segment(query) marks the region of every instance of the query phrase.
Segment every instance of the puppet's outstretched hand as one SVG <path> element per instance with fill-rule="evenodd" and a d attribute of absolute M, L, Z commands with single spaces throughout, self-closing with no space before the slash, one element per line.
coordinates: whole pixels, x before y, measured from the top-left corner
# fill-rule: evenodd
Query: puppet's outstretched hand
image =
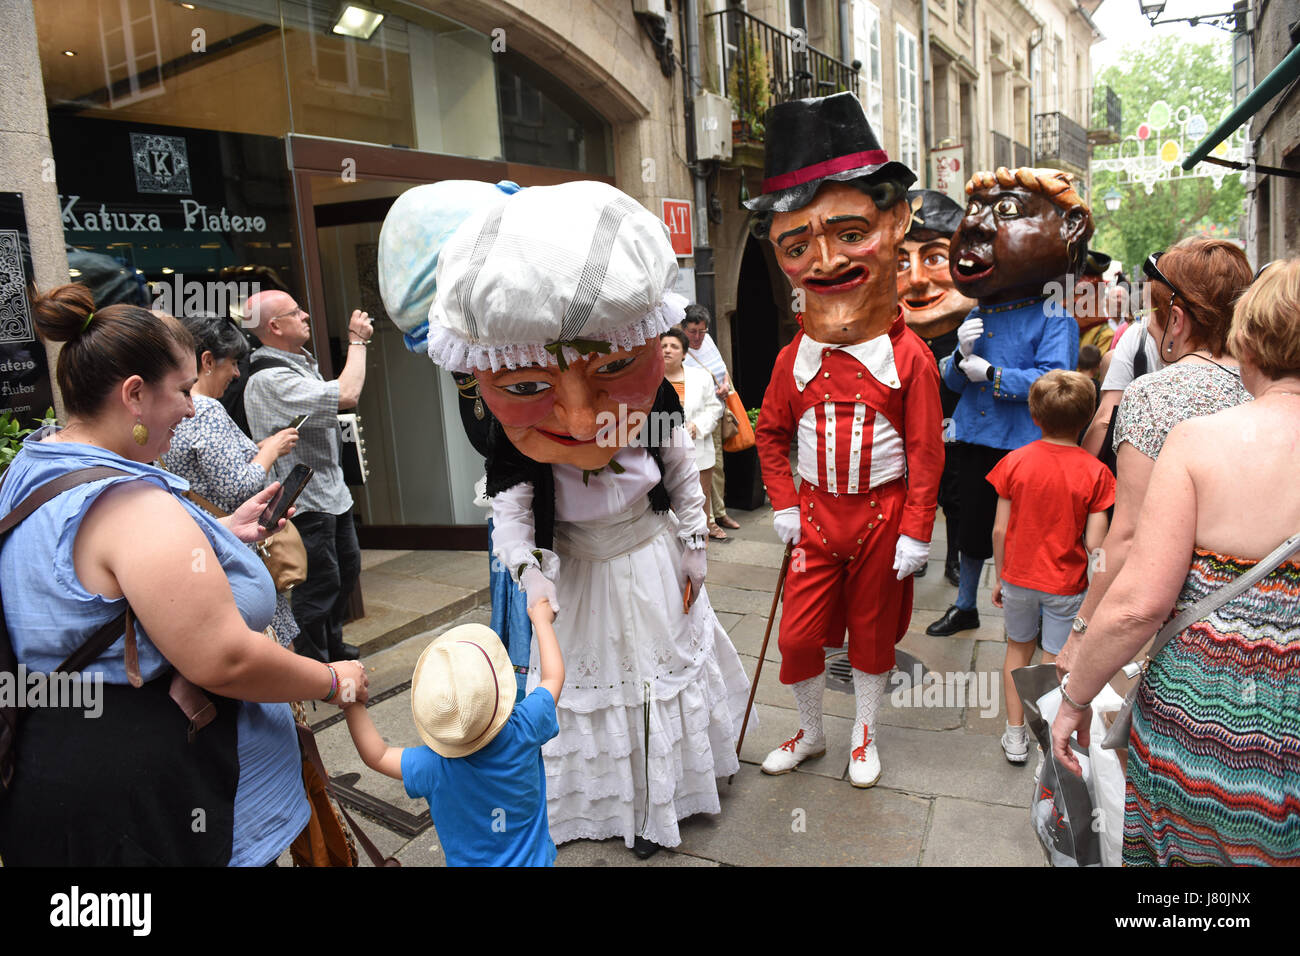
<path fill-rule="evenodd" d="M 553 611 L 557 616 L 560 611 L 555 585 L 537 567 L 530 567 L 523 571 L 519 579 L 527 595 L 526 603 L 530 612 L 537 603 L 543 600 L 548 600 Z"/>

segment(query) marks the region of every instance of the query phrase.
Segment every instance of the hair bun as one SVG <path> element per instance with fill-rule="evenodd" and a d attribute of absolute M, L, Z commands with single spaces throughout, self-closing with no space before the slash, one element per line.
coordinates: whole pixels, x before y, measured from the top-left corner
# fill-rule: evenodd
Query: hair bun
<path fill-rule="evenodd" d="M 88 317 L 92 315 L 95 307 L 93 295 L 86 286 L 78 284 L 65 284 L 38 296 L 34 304 L 34 318 L 41 337 L 44 341 L 68 342 L 78 338 L 85 328 Z"/>

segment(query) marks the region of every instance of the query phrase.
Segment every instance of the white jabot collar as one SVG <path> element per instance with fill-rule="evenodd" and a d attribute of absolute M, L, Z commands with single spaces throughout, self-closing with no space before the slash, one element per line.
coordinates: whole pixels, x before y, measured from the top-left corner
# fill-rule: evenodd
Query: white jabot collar
<path fill-rule="evenodd" d="M 884 333 L 864 342 L 848 345 L 834 345 L 818 342 L 805 333 L 800 343 L 793 369 L 796 387 L 801 391 L 818 373 L 821 367 L 824 349 L 838 349 L 852 356 L 862 364 L 878 382 L 892 389 L 899 389 L 901 385 L 895 364 L 892 342 L 888 333 Z"/>

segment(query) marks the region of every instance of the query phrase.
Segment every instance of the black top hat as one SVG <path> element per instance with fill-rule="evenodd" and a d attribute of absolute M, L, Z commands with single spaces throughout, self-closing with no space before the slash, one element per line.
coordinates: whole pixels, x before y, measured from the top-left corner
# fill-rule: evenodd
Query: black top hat
<path fill-rule="evenodd" d="M 915 174 L 903 164 L 890 160 L 871 127 L 857 97 L 847 91 L 828 96 L 790 101 L 773 106 L 765 115 L 765 175 L 761 195 L 745 203 L 750 210 L 787 212 L 808 205 L 824 181 L 845 181 L 867 177 L 882 181 L 893 180 L 905 190 L 917 180 Z"/>
<path fill-rule="evenodd" d="M 908 231 L 908 238 L 915 232 L 930 232 L 949 237 L 953 235 L 965 214 L 964 208 L 944 193 L 926 189 L 918 189 L 908 191 L 907 199 L 913 210 L 913 219 Z M 922 201 L 918 208 L 916 202 L 918 198 Z"/>

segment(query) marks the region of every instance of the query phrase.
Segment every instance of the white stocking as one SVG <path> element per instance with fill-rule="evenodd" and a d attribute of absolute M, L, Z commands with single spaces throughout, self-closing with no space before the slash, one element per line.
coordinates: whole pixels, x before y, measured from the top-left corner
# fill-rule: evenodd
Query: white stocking
<path fill-rule="evenodd" d="M 826 681 L 825 671 L 815 677 L 800 681 L 792 685 L 800 720 L 800 727 L 804 732 L 805 742 L 814 743 L 824 740 L 823 703 Z"/>
<path fill-rule="evenodd" d="M 888 674 L 870 674 L 854 668 L 852 672 L 856 705 L 856 717 L 851 744 L 853 748 L 863 747 L 868 739 L 874 741 L 877 730 L 877 716 L 887 683 Z"/>

